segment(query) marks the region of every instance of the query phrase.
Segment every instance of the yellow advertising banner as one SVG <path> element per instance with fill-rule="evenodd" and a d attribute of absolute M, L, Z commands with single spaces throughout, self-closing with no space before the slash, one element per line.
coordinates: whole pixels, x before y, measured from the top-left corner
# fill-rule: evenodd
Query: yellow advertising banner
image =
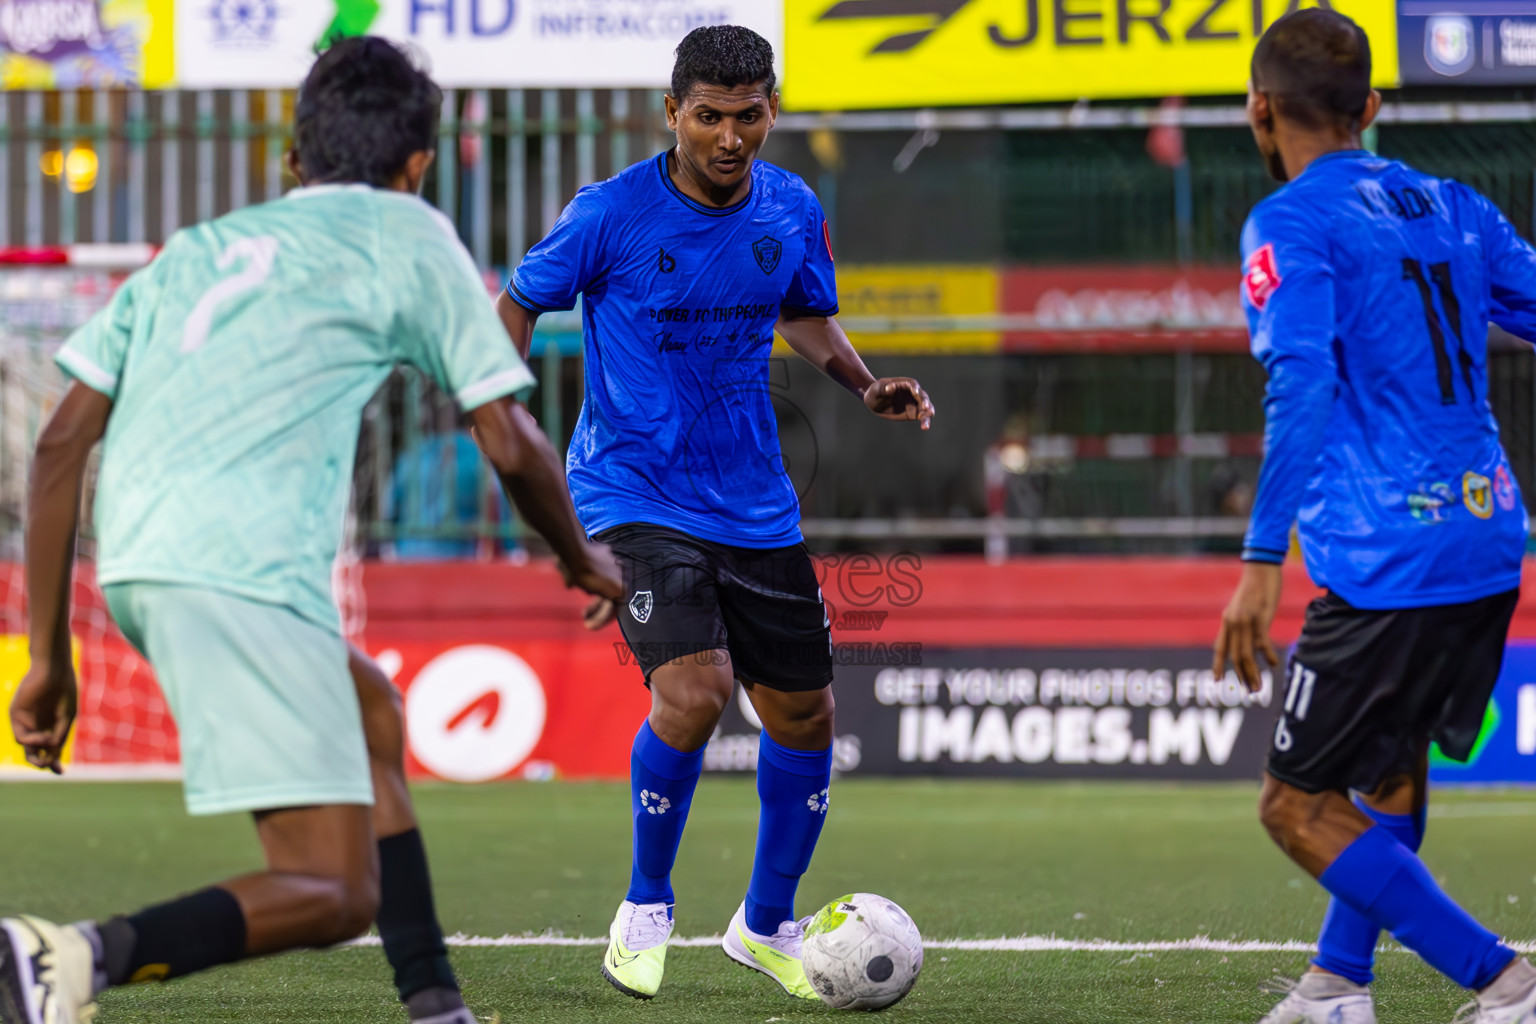
<path fill-rule="evenodd" d="M 834 110 L 1243 93 L 1253 48 L 1266 25 L 1299 6 L 1329 6 L 1356 20 L 1371 38 L 1377 86 L 1398 84 L 1396 0 L 786 0 L 784 103 L 794 110 Z"/>
<path fill-rule="evenodd" d="M 174 74 L 173 32 L 173 0 L 0 0 L 0 90 L 128 87 L 154 89 L 170 85 Z"/>
<path fill-rule="evenodd" d="M 989 352 L 998 350 L 1002 338 L 998 331 L 923 330 L 921 319 L 941 320 L 958 316 L 996 314 L 999 307 L 999 273 L 994 267 L 963 265 L 892 265 L 888 266 L 838 266 L 837 275 L 840 310 L 838 315 L 859 352 Z"/>
<path fill-rule="evenodd" d="M 12 697 L 30 666 L 27 637 L 20 635 L 0 635 L 0 711 L 9 708 Z M 24 751 L 12 736 L 8 717 L 0 714 L 0 770 L 27 767 Z M 64 760 L 66 764 L 72 760 L 73 734 L 64 749 Z M 78 672 L 78 648 L 74 653 Z"/>

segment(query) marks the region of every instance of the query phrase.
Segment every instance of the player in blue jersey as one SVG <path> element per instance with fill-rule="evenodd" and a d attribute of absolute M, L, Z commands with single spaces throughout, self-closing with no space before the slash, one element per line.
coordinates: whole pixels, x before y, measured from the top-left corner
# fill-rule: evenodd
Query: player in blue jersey
<path fill-rule="evenodd" d="M 26 545 L 30 666 L 10 705 L 10 725 L 30 764 L 58 772 L 78 699 L 69 632 L 71 567 L 86 466 L 97 441 L 104 442 L 96 488 L 97 577 L 123 635 L 150 661 L 179 728 L 185 795 L 192 814 L 250 812 L 265 855 L 265 867 L 125 916 L 61 925 L 30 916 L 0 917 L 0 1024 L 87 1024 L 103 988 L 176 978 L 243 959 L 346 941 L 376 922 L 403 1001 L 416 1024 L 474 1024 L 448 964 L 404 773 L 399 697 L 385 675 L 344 640 L 330 588 L 362 409 L 395 365 L 412 364 L 455 396 L 512 500 L 558 553 L 571 583 L 609 599 L 622 594 L 618 565 L 584 535 L 566 491 L 558 458 L 519 399 L 535 382 L 485 301 L 483 284 L 450 222 L 415 195 L 433 158 L 442 96 L 436 85 L 393 43 L 367 37 L 342 41 L 318 59 L 298 94 L 290 168 L 304 185 L 281 199 L 178 232 L 55 357 L 73 381 L 40 435 L 30 477 Z M 28 840 L 41 857 L 51 853 L 47 836 Z"/>
<path fill-rule="evenodd" d="M 1352 21 L 1327 9 L 1309 9 L 1280 18 L 1261 38 L 1253 57 L 1247 113 L 1270 174 L 1287 184 L 1255 207 L 1243 231 L 1244 293 L 1254 353 L 1267 370 L 1266 455 L 1245 546 L 1243 578 L 1224 615 L 1214 654 L 1218 674 L 1231 662 L 1250 689 L 1260 688 L 1260 657 L 1278 668 L 1279 655 L 1269 638 L 1293 521 L 1309 573 L 1326 594 L 1312 602 L 1276 698 L 1280 705 L 1260 805 L 1261 820 L 1276 843 L 1333 896 L 1311 968 L 1265 1020 L 1271 1024 L 1373 1024 L 1372 955 L 1382 929 L 1476 996 L 1474 1021 L 1484 1024 L 1536 1022 L 1536 969 L 1450 900 L 1415 854 L 1424 835 L 1428 747 L 1433 739 L 1449 757 L 1465 761 L 1480 730 L 1518 595 L 1528 520 L 1488 403 L 1488 323 L 1536 341 L 1536 253 L 1492 204 L 1472 189 L 1362 150 L 1361 133 L 1379 111 L 1366 36 Z"/>
<path fill-rule="evenodd" d="M 829 627 L 813 565 L 801 540 L 797 495 L 783 469 L 769 387 L 769 358 L 775 327 L 796 351 L 856 395 L 876 415 L 928 425 L 935 410 L 915 380 L 873 377 L 833 318 L 838 306 L 830 241 L 820 204 L 799 177 L 756 159 L 778 112 L 772 48 L 745 27 L 719 26 L 695 30 L 679 46 L 666 108 L 676 147 L 577 194 L 551 233 L 519 265 L 497 309 L 525 354 L 539 313 L 570 308 L 583 296 L 586 396 L 566 463 L 573 497 L 587 532 L 612 546 L 626 572 L 626 600 L 616 613 L 651 691 L 652 709 L 632 749 L 633 862 L 630 888 L 612 926 L 602 973 L 619 991 L 649 999 L 661 984 L 674 899 L 670 875 L 709 739 L 739 678 L 763 722 L 757 779 L 761 813 L 755 860 L 744 902 L 725 932 L 727 955 L 774 978 L 794 996 L 814 998 L 800 965 L 801 929 L 794 916 L 795 888 L 809 864 L 827 810 L 833 739 L 832 660 Z"/>

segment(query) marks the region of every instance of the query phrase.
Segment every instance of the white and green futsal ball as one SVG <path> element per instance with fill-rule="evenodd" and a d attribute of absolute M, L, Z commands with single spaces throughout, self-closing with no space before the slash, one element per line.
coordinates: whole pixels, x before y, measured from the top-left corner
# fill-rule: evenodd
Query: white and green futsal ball
<path fill-rule="evenodd" d="M 803 943 L 803 965 L 808 981 L 826 1004 L 837 1009 L 881 1010 L 901 1000 L 913 987 L 923 964 L 922 937 L 910 917 L 898 904 L 875 894 L 857 893 L 840 897 L 821 909 L 806 927 Z"/>

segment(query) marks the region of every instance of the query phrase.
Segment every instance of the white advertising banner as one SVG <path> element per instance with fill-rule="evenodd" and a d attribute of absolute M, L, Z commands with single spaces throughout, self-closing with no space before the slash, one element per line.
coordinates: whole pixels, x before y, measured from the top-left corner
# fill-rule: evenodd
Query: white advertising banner
<path fill-rule="evenodd" d="M 415 46 L 438 83 L 447 87 L 532 87 L 653 88 L 668 85 L 676 44 L 695 27 L 718 24 L 743 24 L 766 36 L 778 51 L 782 44 L 783 5 L 777 0 L 317 0 L 196 2 L 180 0 L 175 5 L 176 84 L 188 88 L 290 88 L 297 85 L 312 61 L 316 44 L 335 23 L 345 24 L 349 32 L 367 31 Z"/>
<path fill-rule="evenodd" d="M 252 3 L 181 0 L 174 5 L 174 85 L 183 88 L 295 88 L 314 62 L 316 45 L 336 15 L 334 0 L 289 0 L 279 3 L 262 0 Z"/>

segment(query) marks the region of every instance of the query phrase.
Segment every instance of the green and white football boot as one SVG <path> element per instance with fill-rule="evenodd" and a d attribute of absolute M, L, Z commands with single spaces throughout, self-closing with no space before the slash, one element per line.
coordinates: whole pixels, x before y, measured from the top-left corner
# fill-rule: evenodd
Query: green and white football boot
<path fill-rule="evenodd" d="M 607 981 L 622 993 L 640 999 L 649 999 L 655 996 L 660 986 L 664 973 L 667 944 L 673 929 L 673 922 L 666 903 L 637 904 L 626 900 L 622 903 L 610 928 L 610 941 L 603 961 L 602 972 Z"/>
<path fill-rule="evenodd" d="M 797 998 L 820 1001 L 806 977 L 801 960 L 801 953 L 804 928 L 809 919 L 783 922 L 774 935 L 762 935 L 753 931 L 747 926 L 744 902 L 737 910 L 722 941 L 724 953 L 738 963 L 767 975 L 781 985 L 788 994 Z"/>

